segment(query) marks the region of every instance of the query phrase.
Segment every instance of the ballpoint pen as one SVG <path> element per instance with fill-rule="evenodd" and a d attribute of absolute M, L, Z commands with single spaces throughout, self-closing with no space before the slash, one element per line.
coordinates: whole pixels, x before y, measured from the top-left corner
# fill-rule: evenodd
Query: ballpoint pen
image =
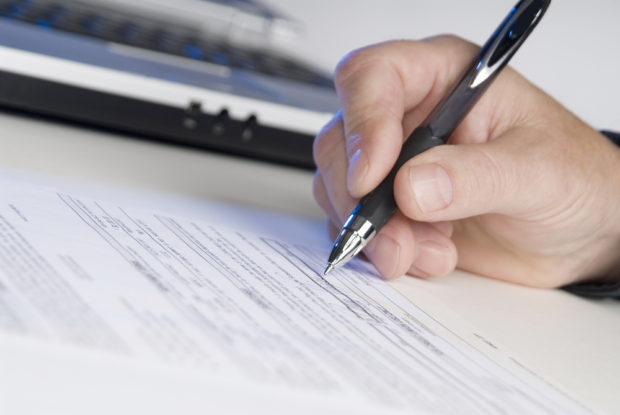
<path fill-rule="evenodd" d="M 444 97 L 422 124 L 414 130 L 404 143 L 397 161 L 388 175 L 376 189 L 361 199 L 343 226 L 333 246 L 324 275 L 347 262 L 361 251 L 397 210 L 393 192 L 394 179 L 397 172 L 404 163 L 413 157 L 435 146 L 445 144 L 452 133 L 522 44 L 540 20 L 550 4 L 550 0 L 521 0 L 512 9 L 497 29 L 476 55 L 471 63 L 449 94 Z"/>

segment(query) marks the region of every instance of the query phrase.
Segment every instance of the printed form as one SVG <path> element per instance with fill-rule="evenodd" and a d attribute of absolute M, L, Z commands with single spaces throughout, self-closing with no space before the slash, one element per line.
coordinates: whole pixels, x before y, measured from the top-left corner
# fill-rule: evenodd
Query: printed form
<path fill-rule="evenodd" d="M 95 199 L 6 177 L 0 179 L 0 339 L 18 338 L 72 350 L 86 349 L 94 356 L 107 355 L 151 365 L 170 366 L 202 378 L 231 382 L 240 389 L 273 388 L 279 395 L 304 394 L 335 408 L 385 413 L 555 413 L 590 413 L 586 408 L 528 372 L 510 369 L 463 341 L 380 279 L 368 264 L 359 259 L 323 278 L 322 273 L 328 247 L 305 242 L 303 233 L 296 238 L 274 236 L 273 229 L 263 234 L 232 228 L 225 209 L 212 209 L 208 203 L 178 199 L 178 204 L 194 203 L 206 213 L 196 218 L 175 212 L 173 199 L 164 212 L 137 206 L 114 197 Z M 269 228 L 277 227 L 280 220 L 274 213 Z M 261 413 L 261 407 L 253 407 L 254 413 Z"/>

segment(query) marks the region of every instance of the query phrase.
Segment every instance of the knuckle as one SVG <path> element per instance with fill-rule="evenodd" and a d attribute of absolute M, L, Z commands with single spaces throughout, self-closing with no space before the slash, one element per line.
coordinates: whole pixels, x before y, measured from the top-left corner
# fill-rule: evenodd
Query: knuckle
<path fill-rule="evenodd" d="M 335 119 L 324 127 L 315 138 L 313 145 L 313 157 L 318 170 L 324 170 L 329 169 L 336 155 L 337 146 L 341 144 L 344 140 L 344 136 L 341 132 L 342 128 L 336 128 L 335 123 L 341 123 L 341 120 Z"/>
<path fill-rule="evenodd" d="M 327 160 L 326 160 L 328 152 L 326 148 L 329 145 L 325 142 L 327 141 L 324 132 L 320 132 L 316 137 L 313 143 L 313 158 L 316 166 L 319 171 L 324 170 L 327 166 Z"/>
<path fill-rule="evenodd" d="M 334 73 L 334 81 L 336 88 L 339 93 L 347 89 L 347 86 L 353 88 L 357 86 L 364 73 L 372 72 L 376 65 L 386 65 L 386 60 L 382 58 L 385 54 L 385 48 L 389 45 L 383 44 L 369 46 L 350 52 L 342 58 L 336 66 Z"/>
<path fill-rule="evenodd" d="M 358 49 L 348 53 L 340 60 L 336 66 L 334 73 L 334 80 L 336 85 L 340 85 L 348 78 L 353 74 L 366 62 L 367 58 L 364 53 L 364 49 Z"/>
<path fill-rule="evenodd" d="M 347 78 L 356 73 L 361 69 L 373 64 L 383 64 L 389 61 L 389 57 L 394 55 L 397 51 L 393 48 L 405 44 L 416 43 L 415 41 L 391 40 L 356 49 L 346 54 L 337 64 L 334 73 L 334 78 L 337 86 L 342 84 Z"/>
<path fill-rule="evenodd" d="M 425 39 L 425 42 L 430 43 L 440 43 L 460 45 L 470 42 L 460 36 L 456 35 L 452 33 L 443 33 Z"/>
<path fill-rule="evenodd" d="M 313 146 L 313 157 L 318 170 L 321 171 L 325 171 L 329 169 L 332 164 L 337 141 L 327 133 L 320 133 L 315 139 Z"/>
<path fill-rule="evenodd" d="M 455 42 L 453 43 L 460 42 L 464 42 L 464 39 L 461 37 L 452 33 L 443 33 L 436 36 L 436 39 L 447 42 Z"/>
<path fill-rule="evenodd" d="M 314 178 L 313 185 L 313 195 L 317 203 L 322 210 L 329 216 L 332 210 L 326 188 L 320 173 L 317 173 Z"/>
<path fill-rule="evenodd" d="M 325 193 L 321 175 L 318 171 L 317 172 L 314 176 L 312 187 L 313 195 L 315 199 L 320 205 Z"/>

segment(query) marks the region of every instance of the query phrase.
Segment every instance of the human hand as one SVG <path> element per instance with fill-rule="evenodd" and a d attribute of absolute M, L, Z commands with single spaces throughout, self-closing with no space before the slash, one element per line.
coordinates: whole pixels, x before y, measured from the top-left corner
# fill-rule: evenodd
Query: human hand
<path fill-rule="evenodd" d="M 474 273 L 530 286 L 553 287 L 607 275 L 620 268 L 620 150 L 598 133 L 509 67 L 505 69 L 451 136 L 449 145 L 435 147 L 413 158 L 400 169 L 395 179 L 394 194 L 399 210 L 363 251 L 384 277 L 391 278 L 407 273 L 421 277 L 445 275 L 457 267 Z M 333 238 L 359 199 L 377 186 L 393 166 L 404 140 L 426 117 L 456 80 L 479 48 L 461 39 L 443 36 L 419 42 L 400 41 L 371 46 L 349 54 L 337 67 L 335 81 L 342 109 L 314 140 L 314 155 L 318 168 L 314 184 L 315 197 L 329 217 L 330 232 Z"/>

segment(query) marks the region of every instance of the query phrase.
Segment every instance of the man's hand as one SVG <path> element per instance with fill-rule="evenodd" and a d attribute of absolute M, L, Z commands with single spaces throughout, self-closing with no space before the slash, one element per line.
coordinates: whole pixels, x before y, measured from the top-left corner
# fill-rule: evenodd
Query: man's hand
<path fill-rule="evenodd" d="M 606 275 L 620 267 L 620 151 L 598 133 L 510 68 L 505 69 L 453 134 L 448 145 L 433 148 L 405 163 L 396 176 L 394 191 L 399 210 L 365 249 L 365 253 L 384 277 L 391 278 L 407 273 L 422 277 L 445 275 L 456 267 L 479 274 L 532 286 L 552 287 Z M 318 168 L 314 188 L 315 197 L 330 219 L 330 231 L 333 237 L 360 198 L 376 187 L 392 168 L 404 140 L 421 123 L 454 83 L 478 50 L 476 46 L 455 37 L 439 37 L 420 42 L 408 41 L 391 42 L 365 48 L 349 54 L 337 67 L 335 81 L 342 109 L 317 137 L 314 146 L 314 155 Z"/>

